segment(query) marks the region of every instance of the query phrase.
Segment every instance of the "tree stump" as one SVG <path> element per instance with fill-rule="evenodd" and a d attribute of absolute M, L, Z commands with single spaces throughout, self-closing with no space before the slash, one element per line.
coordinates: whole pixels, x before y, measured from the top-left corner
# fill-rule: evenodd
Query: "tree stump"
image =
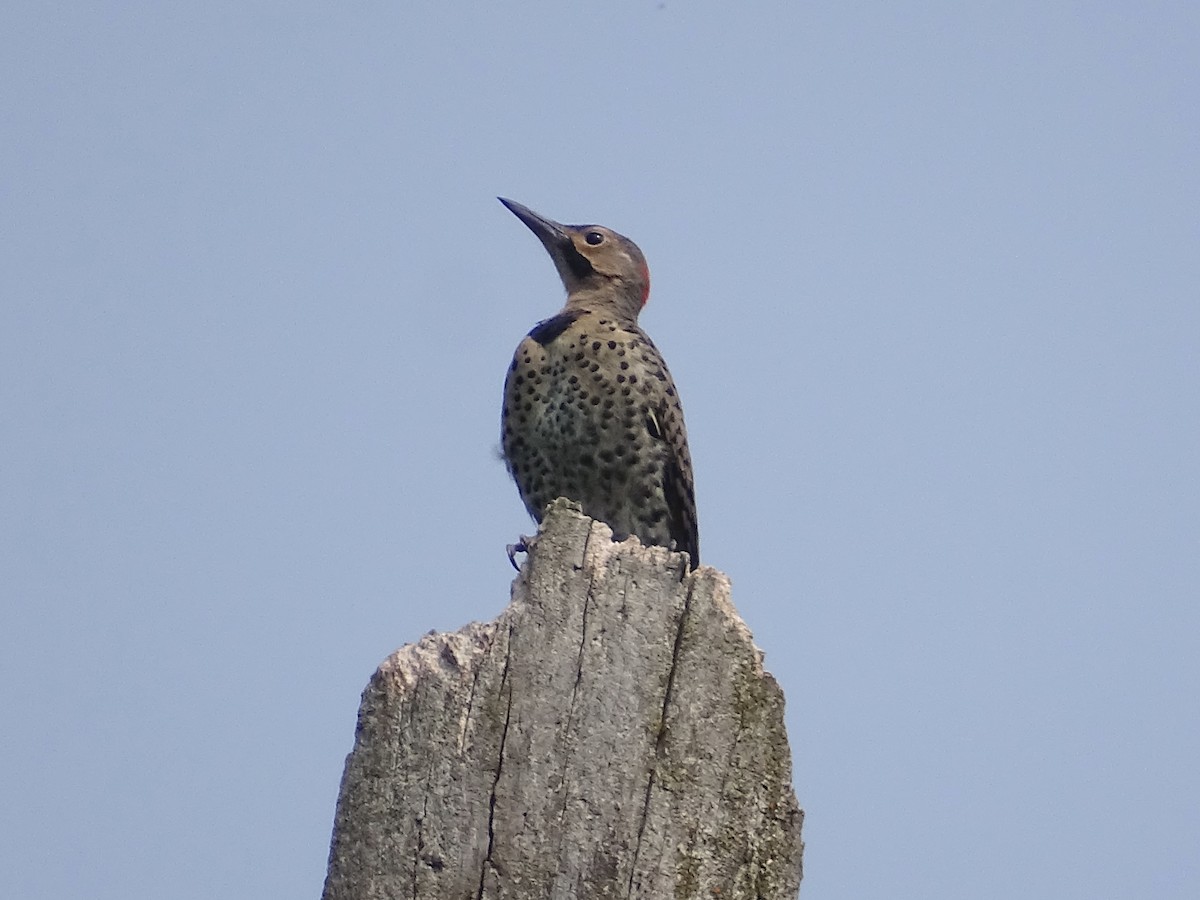
<path fill-rule="evenodd" d="M 363 694 L 354 748 L 348 757 L 337 806 L 324 900 L 502 900 L 583 900 L 589 898 L 702 898 L 782 900 L 796 897 L 801 875 L 801 812 L 793 791 L 782 694 L 731 603 L 728 579 L 710 567 L 687 573 L 685 556 L 631 540 L 613 544 L 608 527 L 583 516 L 573 504 L 560 500 L 552 505 L 513 588 L 511 605 L 495 620 L 448 634 L 431 633 L 398 651 L 380 666 Z"/>

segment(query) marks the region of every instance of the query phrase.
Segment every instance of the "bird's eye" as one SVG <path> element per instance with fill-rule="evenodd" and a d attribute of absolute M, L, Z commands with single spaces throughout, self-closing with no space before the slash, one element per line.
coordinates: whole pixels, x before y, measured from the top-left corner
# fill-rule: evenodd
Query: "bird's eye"
<path fill-rule="evenodd" d="M 593 246 L 601 244 L 604 239 L 604 235 L 597 231 L 590 231 L 585 235 L 585 239 L 588 244 Z"/>

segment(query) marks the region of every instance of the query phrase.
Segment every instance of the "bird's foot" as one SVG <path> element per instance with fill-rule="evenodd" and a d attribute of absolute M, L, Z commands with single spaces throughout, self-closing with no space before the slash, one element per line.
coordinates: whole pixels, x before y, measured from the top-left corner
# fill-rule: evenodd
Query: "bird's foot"
<path fill-rule="evenodd" d="M 528 553 L 531 545 L 535 541 L 533 537 L 521 535 L 516 543 L 507 545 L 506 548 L 507 555 L 515 570 L 520 571 L 520 567 L 516 561 L 515 557 L 517 553 Z"/>

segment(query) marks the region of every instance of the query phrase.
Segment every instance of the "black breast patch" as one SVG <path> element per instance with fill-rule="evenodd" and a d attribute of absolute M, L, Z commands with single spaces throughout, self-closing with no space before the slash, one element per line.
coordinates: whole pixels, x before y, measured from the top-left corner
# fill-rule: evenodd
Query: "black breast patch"
<path fill-rule="evenodd" d="M 544 347 L 561 335 L 568 327 L 580 317 L 581 311 L 565 311 L 540 322 L 530 331 L 528 336 Z"/>

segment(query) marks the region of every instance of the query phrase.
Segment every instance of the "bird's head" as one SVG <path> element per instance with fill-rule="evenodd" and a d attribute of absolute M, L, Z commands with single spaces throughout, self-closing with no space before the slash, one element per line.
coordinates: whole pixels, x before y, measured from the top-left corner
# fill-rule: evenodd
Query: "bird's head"
<path fill-rule="evenodd" d="M 604 226 L 594 225 L 564 225 L 543 217 L 517 202 L 503 198 L 499 198 L 541 241 L 553 260 L 568 294 L 568 305 L 610 303 L 616 311 L 635 320 L 649 298 L 650 282 L 648 267 L 641 250 L 629 239 Z"/>

